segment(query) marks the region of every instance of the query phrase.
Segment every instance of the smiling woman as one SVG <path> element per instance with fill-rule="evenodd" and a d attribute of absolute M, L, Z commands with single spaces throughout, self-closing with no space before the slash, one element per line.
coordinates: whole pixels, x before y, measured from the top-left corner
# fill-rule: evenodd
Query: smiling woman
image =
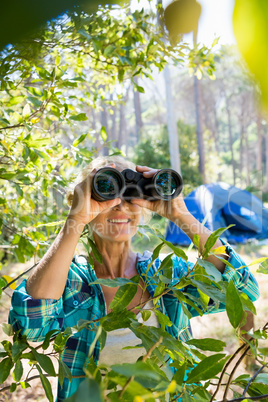
<path fill-rule="evenodd" d="M 125 347 L 133 347 L 141 343 L 137 337 L 137 325 L 159 327 L 158 317 L 160 313 L 170 325 L 165 327 L 168 334 L 178 340 L 185 342 L 192 337 L 189 316 L 199 315 L 197 311 L 204 307 L 192 308 L 193 304 L 183 304 L 180 299 L 165 292 L 156 306 L 152 302 L 155 296 L 154 276 L 162 274 L 159 272 L 161 261 L 159 259 L 153 261 L 151 252 L 144 250 L 143 255 L 131 251 L 131 240 L 145 210 L 156 213 L 169 219 L 185 231 L 185 233 L 193 240 L 196 234 L 200 240 L 199 245 L 201 249 L 210 235 L 212 233 L 193 217 L 186 207 L 182 195 L 168 201 L 128 198 L 127 202 L 122 196 L 111 200 L 97 201 L 91 197 L 92 181 L 99 168 L 110 167 L 119 171 L 129 168 L 143 175 L 144 180 L 154 177 L 158 170 L 146 166 L 136 166 L 120 157 L 97 158 L 78 175 L 72 190 L 68 191 L 67 198 L 71 208 L 63 228 L 28 280 L 24 280 L 13 293 L 9 322 L 15 329 L 28 336 L 28 340 L 39 341 L 43 340 L 50 330 L 64 330 L 77 324 L 80 319 L 96 324 L 73 333 L 69 337 L 61 356 L 62 360 L 69 368 L 72 375 L 72 381 L 65 377 L 62 386 L 58 386 L 58 401 L 62 401 L 75 393 L 85 376 L 85 369 L 90 362 L 91 356 L 96 364 L 101 363 L 114 364 L 118 362 L 133 363 L 147 351 L 134 348 L 130 354 Z M 258 297 L 258 284 L 242 260 L 228 244 L 223 252 L 222 242 L 218 239 L 213 248 L 220 247 L 222 259 L 228 260 L 228 266 L 214 256 L 210 256 L 206 259 L 215 265 L 223 281 L 230 282 L 232 280 L 235 286 L 254 301 Z M 118 296 L 115 297 L 118 287 L 105 286 L 103 281 L 101 284 L 95 282 L 101 279 L 107 280 L 120 278 L 119 283 L 129 278 L 132 299 L 128 300 L 127 310 L 115 311 L 122 315 L 122 319 L 114 332 L 114 328 L 106 329 L 108 333 L 106 346 L 97 341 L 96 329 L 100 322 L 118 303 Z M 85 226 L 90 225 L 94 241 L 103 260 L 94 258 L 94 254 L 90 255 L 94 263 L 93 267 L 86 256 L 74 256 L 76 247 Z M 194 264 L 185 261 L 185 259 L 175 256 L 172 257 L 172 281 L 176 284 L 193 269 Z M 222 311 L 225 307 L 222 303 L 219 305 L 212 300 L 204 310 L 207 313 Z M 132 319 L 136 324 L 125 332 L 125 323 L 123 316 L 131 311 Z M 172 361 L 169 355 L 166 360 L 166 381 L 171 379 L 175 369 L 169 365 Z M 185 287 L 187 294 L 198 300 L 198 290 L 192 286 Z M 143 319 L 149 315 L 143 310 L 150 310 L 150 319 Z M 122 289 L 121 298 L 125 297 L 123 286 Z M 161 336 L 156 341 L 160 346 Z M 230 263 L 235 269 L 229 269 Z"/>

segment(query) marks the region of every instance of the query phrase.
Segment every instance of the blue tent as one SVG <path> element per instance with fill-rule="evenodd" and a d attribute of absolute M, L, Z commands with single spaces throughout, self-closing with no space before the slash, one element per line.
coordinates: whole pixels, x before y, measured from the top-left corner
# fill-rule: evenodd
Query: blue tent
<path fill-rule="evenodd" d="M 221 182 L 217 183 L 202 185 L 197 188 L 185 198 L 185 202 L 188 209 L 198 221 L 203 222 L 207 228 L 213 231 L 221 227 L 226 227 L 231 224 L 236 225 L 224 232 L 223 236 L 230 243 L 245 243 L 250 239 L 263 239 L 268 238 L 268 209 L 265 209 L 261 201 L 255 196 L 246 190 L 242 190 L 234 186 Z M 170 222 L 167 228 L 166 235 L 166 239 L 174 244 L 186 246 L 191 243 L 189 237 L 177 226 L 174 223 Z"/>

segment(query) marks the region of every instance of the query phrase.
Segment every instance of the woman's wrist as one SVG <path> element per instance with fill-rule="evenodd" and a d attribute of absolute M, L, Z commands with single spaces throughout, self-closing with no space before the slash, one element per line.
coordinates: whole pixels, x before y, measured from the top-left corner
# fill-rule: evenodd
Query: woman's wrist
<path fill-rule="evenodd" d="M 83 231 L 86 224 L 80 220 L 76 217 L 71 215 L 68 215 L 66 220 L 65 222 L 64 229 L 67 230 L 68 233 L 72 232 L 78 234 L 82 234 Z"/>

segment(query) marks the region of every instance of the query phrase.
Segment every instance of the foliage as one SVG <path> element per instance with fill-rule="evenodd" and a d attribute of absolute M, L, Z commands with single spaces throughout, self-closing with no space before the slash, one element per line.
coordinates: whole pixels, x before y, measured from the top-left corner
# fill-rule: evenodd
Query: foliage
<path fill-rule="evenodd" d="M 184 401 L 193 400 L 211 401 L 215 399 L 219 386 L 224 387 L 225 395 L 232 385 L 241 386 L 241 392 L 235 392 L 233 396 L 260 396 L 268 392 L 267 373 L 260 373 L 266 366 L 267 348 L 258 347 L 259 339 L 267 339 L 268 325 L 251 333 L 251 338 L 247 341 L 241 328 L 244 323 L 246 311 L 256 312 L 253 304 L 246 295 L 236 289 L 232 281 L 229 283 L 223 282 L 218 270 L 205 259 L 210 255 L 214 255 L 218 250 L 211 250 L 217 239 L 225 229 L 219 229 L 210 235 L 193 268 L 183 277 L 174 281 L 171 277 L 172 258 L 174 254 L 188 261 L 187 255 L 179 248 L 166 241 L 163 236 L 148 227 L 143 227 L 157 237 L 160 242 L 154 250 L 152 263 L 157 259 L 164 244 L 170 248 L 170 254 L 163 260 L 157 273 L 153 277 L 156 286 L 154 295 L 151 299 L 161 327 L 157 328 L 143 325 L 138 322 L 133 310 L 142 308 L 141 304 L 130 309 L 128 306 L 140 285 L 136 279 L 117 278 L 113 280 L 98 279 L 94 282 L 107 286 L 120 286 L 110 306 L 111 313 L 97 320 L 79 322 L 73 327 L 61 332 L 55 329 L 49 332 L 40 346 L 34 347 L 28 342 L 26 336 L 21 336 L 19 331 L 15 333 L 10 324 L 3 324 L 3 330 L 10 339 L 2 342 L 0 369 L 0 382 L 3 383 L 12 371 L 14 382 L 8 386 L 12 393 L 18 386 L 29 387 L 32 379 L 23 368 L 21 360 L 28 362 L 30 371 L 36 366 L 48 400 L 53 401 L 52 391 L 47 376 L 58 376 L 61 385 L 65 377 L 71 380 L 71 372 L 61 359 L 61 354 L 68 339 L 71 335 L 86 328 L 95 332 L 95 341 L 99 340 L 103 349 L 107 333 L 117 328 L 130 328 L 141 341 L 146 353 L 139 358 L 136 363 L 126 363 L 109 366 L 105 364 L 96 366 L 92 357 L 84 368 L 85 378 L 78 390 L 68 401 L 80 401 L 82 397 L 98 401 L 123 399 L 133 401 L 165 401 L 167 396 L 173 399 L 179 397 Z M 159 311 L 158 302 L 165 293 L 177 299 L 189 318 L 193 315 L 202 315 L 208 312 L 211 305 L 207 303 L 212 299 L 216 304 L 222 303 L 226 304 L 227 315 L 243 345 L 233 355 L 229 355 L 224 351 L 225 343 L 215 339 L 193 339 L 189 341 L 175 340 L 166 330 L 171 324 L 168 318 Z M 243 375 L 235 378 L 234 374 L 243 356 L 247 353 L 250 348 L 261 367 L 259 376 Z M 172 357 L 172 366 L 176 369 L 171 381 L 165 376 L 166 354 Z M 222 378 L 227 369 L 230 370 L 227 385 L 222 385 Z M 217 386 L 213 396 L 207 390 L 209 385 L 216 382 Z M 59 361 L 59 370 L 56 374 L 53 364 L 52 355 Z M 196 289 L 196 297 L 186 291 L 189 286 Z M 265 266 L 267 258 L 255 262 Z M 143 312 L 143 320 L 147 320 L 151 314 Z M 194 241 L 198 247 L 200 237 L 196 235 Z M 47 352 L 50 342 L 53 346 L 53 351 Z M 234 304 L 240 308 L 234 309 Z M 234 363 L 231 369 L 227 368 Z M 147 280 L 145 276 L 144 287 Z M 83 236 L 87 238 L 86 232 Z"/>
<path fill-rule="evenodd" d="M 198 186 L 202 184 L 202 180 L 198 170 L 198 161 L 197 148 L 196 131 L 195 126 L 189 125 L 180 120 L 177 123 L 181 163 L 181 171 L 184 182 L 184 196 Z M 153 166 L 160 169 L 164 167 L 170 167 L 170 158 L 167 126 L 164 126 L 159 133 L 148 134 L 143 136 L 136 147 L 134 149 L 134 163 L 142 165 Z"/>
<path fill-rule="evenodd" d="M 264 0 L 251 0 L 246 2 L 242 0 L 236 0 L 233 17 L 233 25 L 238 47 L 250 70 L 253 74 L 260 87 L 263 104 L 267 110 L 268 104 L 268 79 L 266 70 L 264 67 L 267 62 L 267 42 L 266 40 L 268 31 L 266 18 L 268 11 L 268 3 Z"/>
<path fill-rule="evenodd" d="M 143 92 L 143 88 L 134 81 L 133 77 L 138 76 L 150 78 L 152 70 L 156 68 L 161 71 L 167 62 L 168 57 L 176 64 L 187 63 L 199 49 L 190 51 L 189 47 L 182 43 L 175 48 L 166 45 L 157 31 L 151 15 L 142 10 L 130 13 L 128 8 L 112 9 L 106 7 L 93 14 L 70 12 L 56 20 L 48 22 L 46 26 L 32 36 L 4 49 L 1 53 L 0 76 L 1 93 L 0 98 L 0 182 L 2 196 L 0 202 L 2 209 L 0 219 L 0 229 L 2 226 L 2 244 L 6 247 L 4 256 L 13 254 L 21 262 L 30 257 L 41 257 L 48 244 L 56 235 L 62 220 L 66 217 L 67 209 L 63 200 L 65 188 L 75 176 L 76 168 L 85 165 L 97 154 L 108 150 L 113 154 L 121 151 L 113 147 L 104 126 L 96 123 L 94 112 L 101 112 L 106 106 L 112 114 L 113 106 L 119 103 L 125 91 L 126 82 L 131 82 L 137 91 Z M 207 68 L 214 68 L 212 59 Z"/>

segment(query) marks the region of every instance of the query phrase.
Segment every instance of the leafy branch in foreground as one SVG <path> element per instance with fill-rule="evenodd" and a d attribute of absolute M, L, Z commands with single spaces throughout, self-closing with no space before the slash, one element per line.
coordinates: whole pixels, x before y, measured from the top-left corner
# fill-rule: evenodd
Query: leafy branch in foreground
<path fill-rule="evenodd" d="M 64 332 L 57 330 L 49 331 L 42 344 L 34 348 L 20 332 L 15 333 L 10 325 L 4 323 L 3 328 L 6 334 L 13 337 L 13 342 L 3 340 L 0 355 L 1 383 L 5 382 L 12 371 L 15 382 L 8 386 L 12 393 L 18 386 L 29 387 L 31 379 L 30 374 L 35 367 L 39 372 L 39 376 L 46 393 L 48 400 L 52 401 L 52 390 L 46 376 L 58 376 L 61 385 L 65 376 L 71 381 L 73 377 L 65 363 L 61 359 L 61 355 L 70 336 L 84 329 L 95 332 L 94 343 L 99 342 L 102 350 L 105 345 L 106 333 L 119 328 L 129 328 L 142 342 L 134 348 L 140 349 L 140 357 L 136 363 L 124 363 L 111 366 L 104 364 L 97 366 L 92 358 L 84 366 L 85 380 L 80 386 L 76 394 L 67 400 L 74 401 L 81 391 L 85 396 L 96 395 L 96 400 L 117 400 L 120 396 L 134 401 L 151 400 L 165 400 L 166 395 L 170 395 L 171 400 L 181 397 L 182 401 L 195 400 L 214 401 L 220 387 L 224 387 L 224 397 L 226 401 L 231 385 L 242 387 L 241 393 L 233 391 L 233 398 L 227 401 L 235 401 L 244 398 L 263 400 L 268 391 L 267 380 L 268 374 L 263 371 L 267 366 L 268 348 L 259 347 L 259 340 L 267 340 L 268 322 L 263 328 L 250 332 L 251 336 L 247 341 L 241 328 L 246 310 L 255 313 L 254 305 L 247 296 L 236 289 L 232 281 L 227 283 L 218 276 L 207 261 L 200 256 L 192 268 L 184 251 L 160 238 L 160 243 L 154 250 L 151 262 L 148 266 L 144 281 L 144 287 L 148 281 L 154 284 L 154 292 L 149 299 L 153 301 L 153 307 L 143 311 L 143 301 L 132 308 L 128 307 L 139 285 L 138 277 L 109 280 L 98 279 L 90 285 L 99 285 L 119 287 L 110 306 L 111 312 L 106 316 L 91 321 L 81 320 L 74 327 L 66 328 Z M 224 351 L 225 343 L 216 339 L 191 339 L 187 341 L 177 340 L 169 333 L 172 323 L 167 316 L 162 313 L 159 302 L 163 296 L 176 299 L 188 318 L 210 312 L 225 305 L 231 325 L 236 329 L 236 335 L 242 340 L 242 345 L 230 356 Z M 237 369 L 245 356 L 250 350 L 261 367 L 253 377 L 247 374 L 234 378 Z M 172 268 L 174 256 L 179 256 L 183 259 L 188 270 L 181 278 L 172 278 Z M 153 310 L 156 314 L 161 328 L 152 327 L 144 325 Z M 24 358 L 29 361 L 30 371 L 22 382 L 23 371 L 21 362 Z M 172 252 L 160 262 L 159 255 L 164 244 L 170 247 Z M 229 373 L 227 383 L 223 384 L 223 376 L 234 362 L 234 366 Z M 167 376 L 167 355 L 172 359 L 169 363 L 173 373 Z M 59 373 L 55 372 L 52 356 L 59 361 Z M 143 322 L 139 322 L 133 311 L 140 310 Z M 235 315 L 231 307 L 235 303 L 241 307 Z M 216 386 L 213 396 L 208 391 L 209 385 Z M 150 278 L 148 273 L 153 266 L 155 270 L 154 275 Z M 50 344 L 53 344 L 53 351 L 45 354 Z M 216 239 L 221 230 L 211 236 Z M 210 253 L 211 249 L 207 246 L 205 253 Z M 8 390 L 5 385 L 0 391 Z M 94 350 L 92 345 L 89 354 Z M 41 347 L 44 353 L 38 352 Z M 229 270 L 235 269 L 228 266 Z"/>

